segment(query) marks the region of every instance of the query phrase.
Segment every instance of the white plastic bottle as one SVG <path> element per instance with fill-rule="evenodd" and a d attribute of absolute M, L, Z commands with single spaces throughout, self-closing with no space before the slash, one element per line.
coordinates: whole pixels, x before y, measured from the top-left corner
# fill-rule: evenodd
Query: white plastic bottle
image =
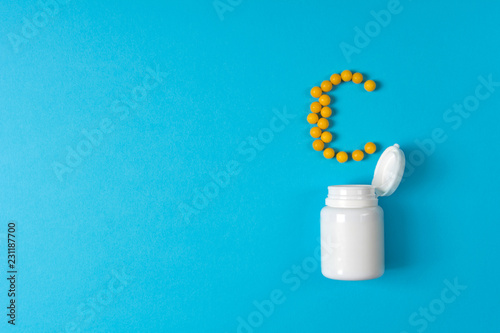
<path fill-rule="evenodd" d="M 344 185 L 330 186 L 325 206 L 321 212 L 321 262 L 322 274 L 327 278 L 339 280 L 365 280 L 379 278 L 384 272 L 384 229 L 383 210 L 378 205 L 378 197 L 391 195 L 396 189 L 401 181 L 404 172 L 405 160 L 403 152 L 396 143 L 384 151 L 379 160 L 376 167 L 372 185 Z"/>

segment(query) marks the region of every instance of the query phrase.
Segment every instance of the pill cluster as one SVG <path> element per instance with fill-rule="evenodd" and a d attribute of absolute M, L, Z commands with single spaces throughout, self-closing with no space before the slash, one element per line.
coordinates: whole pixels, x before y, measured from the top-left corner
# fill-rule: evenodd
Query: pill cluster
<path fill-rule="evenodd" d="M 313 143 L 313 149 L 317 151 L 323 151 L 324 158 L 331 159 L 335 156 L 338 162 L 343 163 L 348 160 L 348 154 L 342 150 L 335 154 L 335 150 L 329 147 L 325 149 L 325 145 L 331 142 L 333 138 L 332 132 L 326 131 L 330 125 L 328 119 L 332 114 L 332 110 L 329 106 L 332 101 L 331 97 L 325 93 L 331 91 L 334 85 L 339 85 L 342 81 L 346 82 L 351 81 L 357 84 L 363 83 L 363 75 L 360 73 L 353 73 L 349 70 L 345 70 L 340 74 L 334 74 L 330 77 L 330 81 L 326 80 L 321 83 L 320 87 L 315 86 L 311 90 L 311 96 L 318 99 L 318 101 L 313 102 L 310 107 L 311 112 L 307 117 L 308 124 L 317 125 L 310 130 L 310 135 L 316 139 Z M 353 160 L 360 161 L 364 158 L 364 154 L 362 150 L 354 150 L 351 155 Z M 367 154 L 373 154 L 376 150 L 376 145 L 370 142 L 365 145 L 364 150 Z M 371 92 L 376 88 L 375 82 L 371 80 L 367 80 L 364 84 L 365 90 Z"/>

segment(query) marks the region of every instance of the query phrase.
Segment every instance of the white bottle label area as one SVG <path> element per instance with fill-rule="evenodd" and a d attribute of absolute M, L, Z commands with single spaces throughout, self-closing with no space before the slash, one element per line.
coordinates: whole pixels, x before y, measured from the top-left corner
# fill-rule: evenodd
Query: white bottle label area
<path fill-rule="evenodd" d="M 322 272 L 325 277 L 338 280 L 366 280 L 380 277 L 384 272 L 384 237 L 383 210 L 378 206 L 359 208 L 338 208 L 326 206 L 321 213 L 321 262 Z"/>

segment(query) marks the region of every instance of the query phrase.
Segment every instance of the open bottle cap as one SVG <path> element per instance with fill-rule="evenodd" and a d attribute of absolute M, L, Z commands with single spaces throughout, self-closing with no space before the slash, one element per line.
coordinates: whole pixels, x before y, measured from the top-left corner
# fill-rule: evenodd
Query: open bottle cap
<path fill-rule="evenodd" d="M 394 145 L 386 149 L 382 154 L 377 163 L 374 174 L 374 177 L 372 181 L 372 186 L 375 187 L 376 196 L 389 196 L 397 189 L 403 177 L 405 165 L 405 156 L 398 144 L 394 144 Z"/>

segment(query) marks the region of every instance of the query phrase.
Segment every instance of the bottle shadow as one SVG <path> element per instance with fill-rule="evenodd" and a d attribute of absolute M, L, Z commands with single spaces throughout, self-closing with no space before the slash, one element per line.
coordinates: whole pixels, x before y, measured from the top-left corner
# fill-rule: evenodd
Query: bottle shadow
<path fill-rule="evenodd" d="M 415 264 L 418 259 L 418 245 L 412 236 L 419 227 L 417 224 L 422 222 L 411 217 L 419 214 L 413 214 L 411 210 L 416 205 L 409 205 L 405 204 L 405 197 L 412 197 L 411 193 L 420 187 L 427 187 L 426 175 L 431 163 L 433 163 L 432 159 L 428 158 L 423 163 L 418 166 L 412 165 L 408 158 L 410 153 L 418 149 L 416 145 L 412 144 L 400 145 L 406 156 L 406 163 L 405 173 L 402 181 L 397 190 L 391 197 L 383 198 L 379 198 L 379 205 L 383 208 L 384 212 L 385 260 L 387 270 L 399 268 Z M 426 244 L 426 246 L 432 246 L 432 244 Z"/>
<path fill-rule="evenodd" d="M 399 267 L 408 266 L 412 264 L 414 258 L 411 252 L 410 239 L 410 231 L 409 220 L 405 218 L 404 208 L 401 204 L 395 203 L 390 203 L 386 204 L 382 203 L 380 206 L 384 209 L 384 228 L 385 250 L 385 266 L 387 270 L 401 268 Z"/>

